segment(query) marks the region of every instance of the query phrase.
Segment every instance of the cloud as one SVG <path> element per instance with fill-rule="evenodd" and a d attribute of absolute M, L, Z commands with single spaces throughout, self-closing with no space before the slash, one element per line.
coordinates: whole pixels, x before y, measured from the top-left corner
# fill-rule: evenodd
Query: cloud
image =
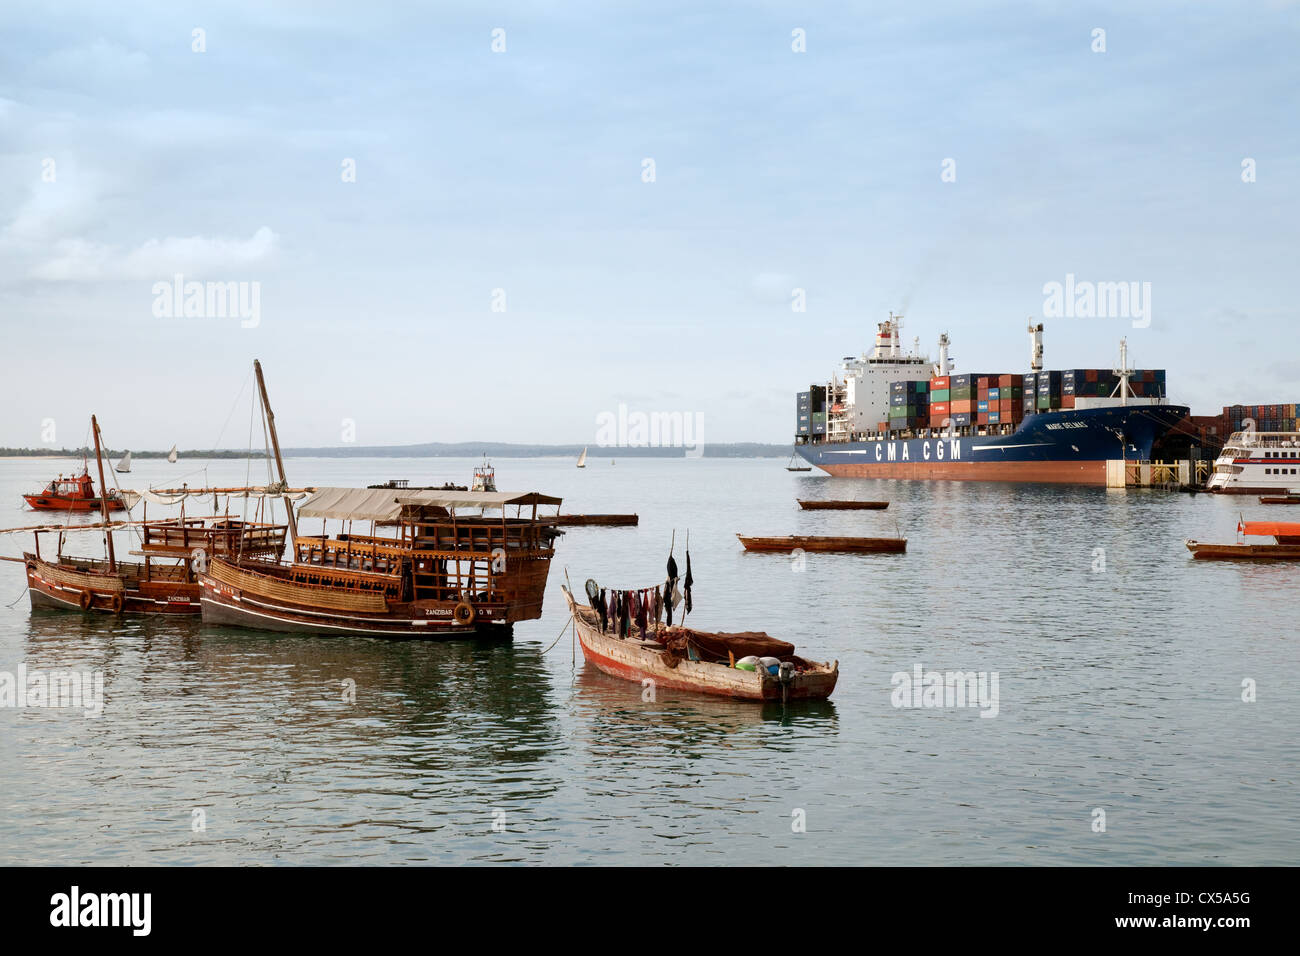
<path fill-rule="evenodd" d="M 81 239 L 65 239 L 55 243 L 55 255 L 32 270 L 35 278 L 51 281 L 92 281 L 134 279 L 154 279 L 180 272 L 191 275 L 209 275 L 240 270 L 270 261 L 278 250 L 279 236 L 268 227 L 262 226 L 247 240 L 196 236 L 152 239 L 135 248 L 124 251 L 119 247 Z"/>

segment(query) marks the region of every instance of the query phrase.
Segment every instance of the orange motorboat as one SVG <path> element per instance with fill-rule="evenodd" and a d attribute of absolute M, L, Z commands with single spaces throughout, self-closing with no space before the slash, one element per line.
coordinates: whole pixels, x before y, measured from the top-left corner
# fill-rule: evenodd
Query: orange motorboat
<path fill-rule="evenodd" d="M 23 496 L 28 505 L 35 510 L 72 511 L 81 512 L 101 510 L 101 499 L 95 490 L 94 483 L 85 466 L 80 476 L 66 478 L 61 475 L 40 492 Z M 126 510 L 126 505 L 116 490 L 109 490 L 104 498 L 109 511 Z"/>

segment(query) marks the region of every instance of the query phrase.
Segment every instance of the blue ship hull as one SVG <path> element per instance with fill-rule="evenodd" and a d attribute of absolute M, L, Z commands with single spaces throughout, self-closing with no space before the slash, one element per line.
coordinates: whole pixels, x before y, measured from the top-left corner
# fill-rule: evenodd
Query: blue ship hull
<path fill-rule="evenodd" d="M 1029 415 L 1010 435 L 896 438 L 852 442 L 799 444 L 795 447 L 801 458 L 837 477 L 1018 481 L 1105 485 L 1107 460 L 1149 460 L 1153 444 L 1190 413 L 1186 406 L 1140 405 L 1043 412 Z"/>

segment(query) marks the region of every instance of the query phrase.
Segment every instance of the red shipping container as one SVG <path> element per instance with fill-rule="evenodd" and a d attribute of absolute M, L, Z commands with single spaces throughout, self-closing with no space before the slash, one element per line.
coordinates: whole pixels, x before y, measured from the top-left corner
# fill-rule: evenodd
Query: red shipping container
<path fill-rule="evenodd" d="M 989 382 L 989 376 L 982 376 L 977 378 L 977 388 L 986 390 L 990 387 Z"/>
<path fill-rule="evenodd" d="M 930 382 L 931 390 L 940 390 L 950 388 L 950 376 L 933 377 Z"/>
<path fill-rule="evenodd" d="M 998 387 L 1008 387 L 1012 385 L 1012 376 L 1009 374 L 1003 374 L 998 377 Z"/>
<path fill-rule="evenodd" d="M 950 414 L 950 402 L 935 402 L 930 404 L 929 409 L 932 417 L 945 416 Z"/>
<path fill-rule="evenodd" d="M 976 403 L 974 400 L 950 401 L 951 411 L 954 414 L 972 414 L 976 412 Z"/>
<path fill-rule="evenodd" d="M 1096 382 L 1098 379 L 1098 369 L 1087 369 L 1085 372 L 1085 381 L 1090 382 Z"/>
<path fill-rule="evenodd" d="M 988 417 L 988 413 L 978 413 L 976 416 L 976 424 L 981 425 L 985 425 L 989 424 Z"/>
<path fill-rule="evenodd" d="M 1061 408 L 1069 409 L 1075 407 L 1075 395 L 1063 395 L 1061 399 Z"/>
<path fill-rule="evenodd" d="M 1011 412 L 1015 409 L 1014 408 L 1023 404 L 1023 402 L 1018 402 L 1008 399 L 1000 399 L 998 402 L 998 411 L 1003 414 Z"/>

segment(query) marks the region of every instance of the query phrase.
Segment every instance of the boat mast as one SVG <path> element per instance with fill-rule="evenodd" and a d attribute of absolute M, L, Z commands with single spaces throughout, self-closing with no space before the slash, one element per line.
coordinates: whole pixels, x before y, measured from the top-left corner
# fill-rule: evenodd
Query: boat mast
<path fill-rule="evenodd" d="M 260 361 L 255 359 L 254 366 L 260 395 L 267 422 L 280 481 L 286 491 L 288 487 L 274 420 L 274 415 L 270 407 Z M 291 499 L 286 492 L 283 499 L 286 507 L 291 540 L 296 555 L 296 520 Z"/>
<path fill-rule="evenodd" d="M 92 414 L 92 429 L 94 437 L 100 485 L 101 510 L 106 527 L 105 536 L 109 572 L 113 574 L 116 570 L 114 548 L 111 528 L 106 528 L 110 524 L 107 489 L 105 483 L 101 446 L 100 432 L 97 423 L 96 417 Z"/>

